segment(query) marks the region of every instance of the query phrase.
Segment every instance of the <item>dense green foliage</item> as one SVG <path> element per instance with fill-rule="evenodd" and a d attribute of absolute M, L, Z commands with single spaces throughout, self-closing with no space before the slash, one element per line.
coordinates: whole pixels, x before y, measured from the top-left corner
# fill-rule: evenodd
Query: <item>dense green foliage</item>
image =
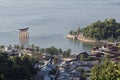
<path fill-rule="evenodd" d="M 67 50 L 63 52 L 63 57 L 65 57 L 66 58 L 71 56 L 71 49 L 70 48 L 68 49 Z"/>
<path fill-rule="evenodd" d="M 63 51 L 60 47 L 59 49 L 53 46 L 52 46 L 48 48 L 43 48 L 39 50 L 43 53 L 48 53 L 52 55 L 56 55 L 61 54 L 64 56 L 62 57 L 70 57 L 71 55 L 71 49 L 70 48 L 65 51 Z"/>
<path fill-rule="evenodd" d="M 117 23 L 115 19 L 111 18 L 109 19 L 105 19 L 104 21 L 100 21 L 100 20 L 91 24 L 92 25 L 89 25 L 85 28 L 82 30 L 83 36 L 87 38 L 90 38 L 98 40 L 111 39 L 113 40 L 114 38 L 115 40 L 118 39 L 119 41 L 120 37 L 120 23 Z"/>
<path fill-rule="evenodd" d="M 93 68 L 91 72 L 91 80 L 120 80 L 120 64 L 116 64 L 109 61 L 108 60 L 106 57 L 102 62 L 102 63 L 95 66 Z"/>
<path fill-rule="evenodd" d="M 50 53 L 52 55 L 57 55 L 59 53 L 59 49 L 55 48 L 57 47 L 52 46 L 48 48 L 42 48 L 40 51 L 44 53 Z"/>
<path fill-rule="evenodd" d="M 77 35 L 81 33 L 82 31 L 82 30 L 79 26 L 78 29 L 75 31 L 72 30 L 68 33 L 71 35 Z"/>
<path fill-rule="evenodd" d="M 34 60 L 33 62 L 34 59 L 29 56 L 25 55 L 21 56 L 22 57 L 14 56 L 8 56 L 8 54 L 6 53 L 0 52 L 0 80 L 30 80 L 32 76 L 33 75 L 37 72 L 36 71 L 34 68 Z"/>

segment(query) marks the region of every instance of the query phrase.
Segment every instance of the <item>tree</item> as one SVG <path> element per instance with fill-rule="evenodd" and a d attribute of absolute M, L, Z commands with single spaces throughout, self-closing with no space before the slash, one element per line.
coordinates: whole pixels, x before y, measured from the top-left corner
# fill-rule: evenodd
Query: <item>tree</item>
<path fill-rule="evenodd" d="M 116 22 L 116 20 L 112 18 L 110 18 L 109 21 L 111 24 L 115 24 Z"/>
<path fill-rule="evenodd" d="M 104 21 L 105 25 L 109 24 L 108 18 L 107 17 Z"/>
<path fill-rule="evenodd" d="M 78 34 L 82 32 L 82 29 L 79 27 L 78 26 L 77 32 Z"/>
<path fill-rule="evenodd" d="M 70 48 L 68 49 L 67 50 L 63 52 L 63 57 L 68 58 L 66 57 L 70 57 L 71 53 L 71 49 Z"/>
<path fill-rule="evenodd" d="M 63 52 L 61 48 L 58 49 L 59 53 L 62 53 Z"/>
<path fill-rule="evenodd" d="M 20 57 L 16 56 L 10 56 L 9 58 L 8 53 L 6 53 L 0 52 L 0 80 L 26 80 L 24 79 L 29 80 L 30 80 L 30 79 L 32 76 L 33 75 L 36 73 L 36 69 L 34 68 L 34 64 L 35 64 L 29 56 L 24 56 Z"/>
<path fill-rule="evenodd" d="M 73 35 L 73 31 L 72 30 L 68 33 L 71 35 Z"/>
<path fill-rule="evenodd" d="M 36 46 L 36 51 L 39 52 L 40 50 L 39 46 Z"/>
<path fill-rule="evenodd" d="M 120 79 L 120 73 L 119 75 L 117 71 L 120 70 L 120 68 L 119 64 L 117 64 L 110 62 L 107 58 L 103 59 L 106 61 L 101 64 L 97 64 L 99 65 L 94 66 L 91 72 L 91 80 L 116 80 Z"/>
<path fill-rule="evenodd" d="M 20 46 L 18 45 L 14 45 L 14 48 L 19 49 L 20 49 Z"/>
<path fill-rule="evenodd" d="M 113 40 L 118 38 L 120 35 L 119 36 L 120 32 L 119 30 L 120 24 L 120 23 L 117 23 L 115 19 L 111 18 L 109 19 L 105 19 L 103 22 L 99 20 L 91 24 L 84 28 L 83 28 L 82 32 L 84 37 L 91 38 L 97 40 L 104 40 L 105 38 L 105 40 L 110 38 L 114 39 Z"/>
<path fill-rule="evenodd" d="M 72 35 L 77 35 L 77 31 L 76 31 L 72 33 L 74 34 Z"/>
<path fill-rule="evenodd" d="M 1 49 L 5 47 L 4 45 L 1 45 L 0 48 Z"/>
<path fill-rule="evenodd" d="M 44 53 L 48 53 L 52 55 L 56 55 L 61 51 L 63 50 L 61 49 L 59 49 L 54 46 L 52 46 L 48 48 L 44 48 L 40 49 L 40 52 Z"/>

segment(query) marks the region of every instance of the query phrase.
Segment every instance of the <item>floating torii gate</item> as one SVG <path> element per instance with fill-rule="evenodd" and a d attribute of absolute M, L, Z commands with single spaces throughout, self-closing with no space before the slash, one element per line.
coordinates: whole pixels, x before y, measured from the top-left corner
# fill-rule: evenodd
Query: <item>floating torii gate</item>
<path fill-rule="evenodd" d="M 29 34 L 28 29 L 30 28 L 22 28 L 24 29 L 19 29 L 19 39 L 20 45 L 23 45 L 21 46 L 26 47 L 28 45 L 29 41 Z"/>

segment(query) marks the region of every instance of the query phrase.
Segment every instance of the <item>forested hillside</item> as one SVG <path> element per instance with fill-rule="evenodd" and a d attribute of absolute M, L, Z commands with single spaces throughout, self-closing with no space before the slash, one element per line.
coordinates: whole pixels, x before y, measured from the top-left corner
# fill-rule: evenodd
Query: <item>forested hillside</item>
<path fill-rule="evenodd" d="M 114 40 L 120 40 L 120 23 L 116 22 L 116 20 L 112 18 L 108 19 L 103 20 L 105 21 L 101 21 L 99 20 L 93 23 L 82 29 L 83 36 L 87 38 L 91 38 L 97 40 L 105 40 L 109 39 Z"/>

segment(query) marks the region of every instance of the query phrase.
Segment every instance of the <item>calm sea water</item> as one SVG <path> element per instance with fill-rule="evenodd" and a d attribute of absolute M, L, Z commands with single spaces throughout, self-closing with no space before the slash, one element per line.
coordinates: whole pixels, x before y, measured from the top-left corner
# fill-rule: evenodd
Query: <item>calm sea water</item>
<path fill-rule="evenodd" d="M 103 19 L 112 17 L 116 19 L 119 23 L 120 21 L 120 0 L 0 0 L 0 44 L 8 45 L 9 44 L 19 44 L 18 35 L 18 29 L 26 27 L 28 27 L 31 29 L 29 30 L 30 36 L 30 44 L 35 44 L 41 47 L 45 47 L 56 46 L 56 47 L 64 49 L 71 48 L 73 53 L 75 54 L 85 51 L 89 52 L 92 46 L 96 45 L 95 44 L 85 43 L 83 43 L 79 41 L 74 41 L 66 39 L 66 36 L 70 30 L 75 30 L 79 27 L 84 27 L 93 22 L 97 20 L 103 20 Z"/>

